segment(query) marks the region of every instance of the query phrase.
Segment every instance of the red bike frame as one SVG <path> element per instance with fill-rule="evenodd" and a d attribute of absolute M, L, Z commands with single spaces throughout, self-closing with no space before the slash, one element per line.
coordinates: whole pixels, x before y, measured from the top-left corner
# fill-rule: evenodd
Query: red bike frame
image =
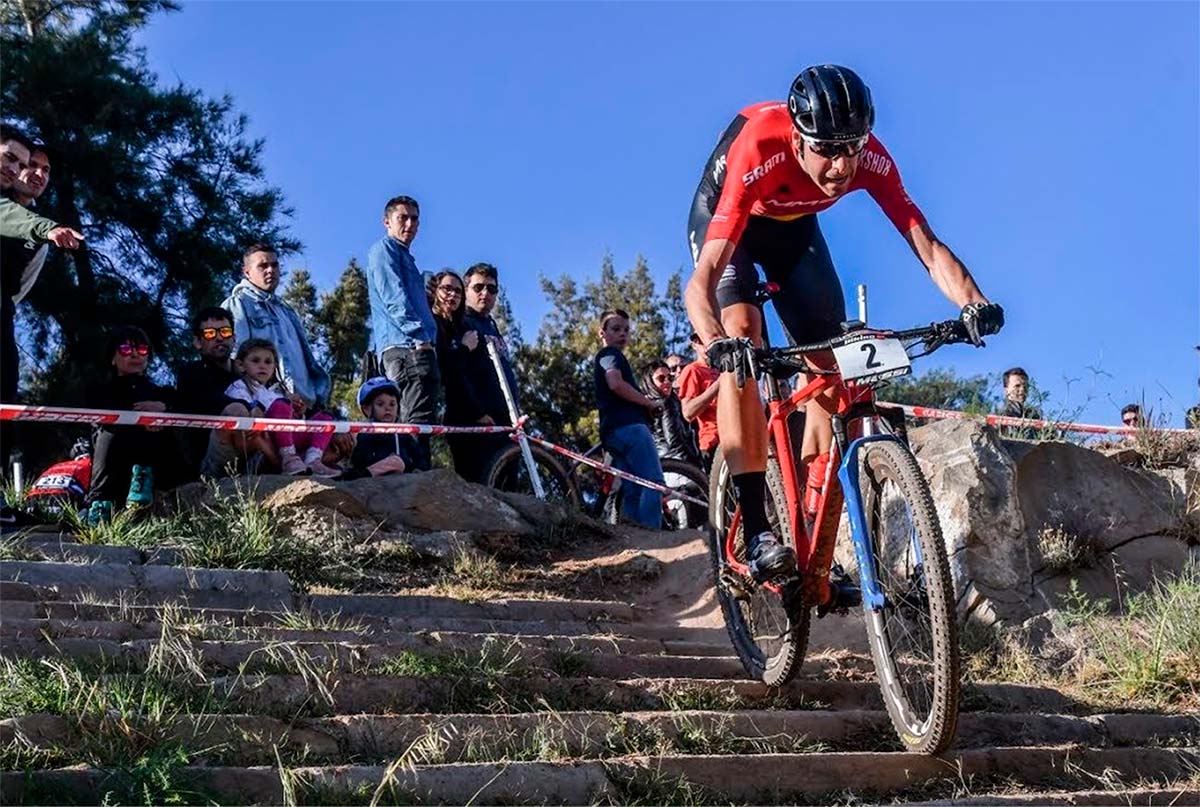
<path fill-rule="evenodd" d="M 807 478 L 807 468 L 802 468 L 794 455 L 787 425 L 789 416 L 825 390 L 835 390 L 837 404 L 836 413 L 843 416 L 853 404 L 874 402 L 874 392 L 871 386 L 847 386 L 837 373 L 822 374 L 786 399 L 780 400 L 776 381 L 769 375 L 768 428 L 783 479 L 787 511 L 792 528 L 791 538 L 796 554 L 798 570 L 804 584 L 805 602 L 810 605 L 821 604 L 829 598 L 828 576 L 833 557 L 843 500 L 837 469 L 840 458 L 836 440 L 829 448 L 830 460 L 826 468 L 823 490 L 814 525 L 815 540 L 807 532 L 802 510 L 803 493 Z M 725 555 L 732 569 L 748 577 L 749 568 L 735 558 L 735 541 L 741 513 L 739 508 L 735 511 L 726 539 Z M 767 582 L 767 587 L 778 593 L 779 585 Z"/>

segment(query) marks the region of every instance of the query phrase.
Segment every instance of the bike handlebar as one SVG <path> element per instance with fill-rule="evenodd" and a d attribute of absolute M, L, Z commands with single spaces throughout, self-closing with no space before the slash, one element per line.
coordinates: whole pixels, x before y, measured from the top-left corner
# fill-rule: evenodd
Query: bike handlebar
<path fill-rule="evenodd" d="M 948 343 L 970 341 L 963 323 L 957 319 L 940 322 L 936 322 L 926 326 L 898 331 L 860 328 L 820 342 L 779 348 L 765 348 L 755 351 L 766 357 L 782 357 L 801 356 L 807 353 L 830 350 L 837 347 L 859 341 L 866 335 L 898 339 L 904 341 L 920 340 L 926 342 L 928 353 Z"/>

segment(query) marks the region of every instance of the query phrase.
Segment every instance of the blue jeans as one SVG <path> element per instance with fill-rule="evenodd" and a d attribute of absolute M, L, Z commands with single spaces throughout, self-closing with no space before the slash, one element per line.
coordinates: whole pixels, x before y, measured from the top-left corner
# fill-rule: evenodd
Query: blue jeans
<path fill-rule="evenodd" d="M 649 427 L 644 424 L 632 424 L 614 429 L 604 441 L 604 445 L 611 455 L 614 467 L 661 485 L 664 480 L 656 447 Z M 629 520 L 649 529 L 662 529 L 662 493 L 622 479 L 622 515 Z"/>

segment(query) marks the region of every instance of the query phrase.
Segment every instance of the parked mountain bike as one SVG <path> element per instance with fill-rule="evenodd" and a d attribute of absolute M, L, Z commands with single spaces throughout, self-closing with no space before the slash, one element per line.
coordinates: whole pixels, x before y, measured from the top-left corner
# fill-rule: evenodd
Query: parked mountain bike
<path fill-rule="evenodd" d="M 874 388 L 880 381 L 910 372 L 910 359 L 926 355 L 946 343 L 968 341 L 961 322 L 954 320 L 905 331 L 868 330 L 859 323 L 847 323 L 845 334 L 819 343 L 777 349 L 748 347 L 751 375 L 765 381 L 769 437 L 767 510 L 771 528 L 780 541 L 792 540 L 799 566 L 795 576 L 758 585 L 750 575 L 731 473 L 719 452 L 710 471 L 711 553 L 717 580 L 716 591 L 735 651 L 750 676 L 771 685 L 784 684 L 799 669 L 806 651 L 812 610 L 825 600 L 843 502 L 847 507 L 872 657 L 891 721 L 908 750 L 933 754 L 945 750 L 953 739 L 958 711 L 960 661 L 953 587 L 945 548 L 931 493 L 905 440 L 903 413 L 875 405 Z M 802 508 L 805 470 L 800 468 L 798 447 L 803 430 L 803 404 L 828 389 L 837 396 L 829 469 L 812 529 L 808 529 Z M 798 372 L 812 373 L 816 379 L 785 399 L 778 381 Z M 824 372 L 805 363 L 804 354 L 832 350 L 838 369 Z M 919 344 L 924 352 L 909 356 Z"/>
<path fill-rule="evenodd" d="M 532 496 L 535 492 L 528 466 L 520 445 L 515 442 L 498 450 L 491 458 L 487 465 L 482 478 L 484 484 L 498 490 L 521 493 Z M 566 503 L 573 507 L 580 507 L 579 492 L 572 478 L 551 452 L 537 445 L 529 444 L 528 448 L 537 471 L 546 500 Z"/>
<path fill-rule="evenodd" d="M 588 515 L 614 525 L 619 522 L 623 486 L 632 484 L 612 474 L 576 461 L 568 467 L 568 474 L 580 492 L 581 507 Z M 686 462 L 672 459 L 660 459 L 665 486 L 699 500 L 707 502 L 709 494 L 709 480 L 701 468 Z M 681 529 L 703 529 L 708 522 L 708 507 L 682 500 L 663 497 L 663 528 L 668 530 Z M 582 455 L 608 464 L 610 460 L 601 444 L 595 444 Z"/>

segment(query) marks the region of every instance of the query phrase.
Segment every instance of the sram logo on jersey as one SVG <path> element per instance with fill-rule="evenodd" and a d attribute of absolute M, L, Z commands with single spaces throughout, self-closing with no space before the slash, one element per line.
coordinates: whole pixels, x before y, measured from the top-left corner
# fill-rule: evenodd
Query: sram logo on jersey
<path fill-rule="evenodd" d="M 743 181 L 746 186 L 750 185 L 767 174 L 775 167 L 783 163 L 785 156 L 785 152 L 779 152 L 770 157 L 762 164 L 743 175 Z"/>

